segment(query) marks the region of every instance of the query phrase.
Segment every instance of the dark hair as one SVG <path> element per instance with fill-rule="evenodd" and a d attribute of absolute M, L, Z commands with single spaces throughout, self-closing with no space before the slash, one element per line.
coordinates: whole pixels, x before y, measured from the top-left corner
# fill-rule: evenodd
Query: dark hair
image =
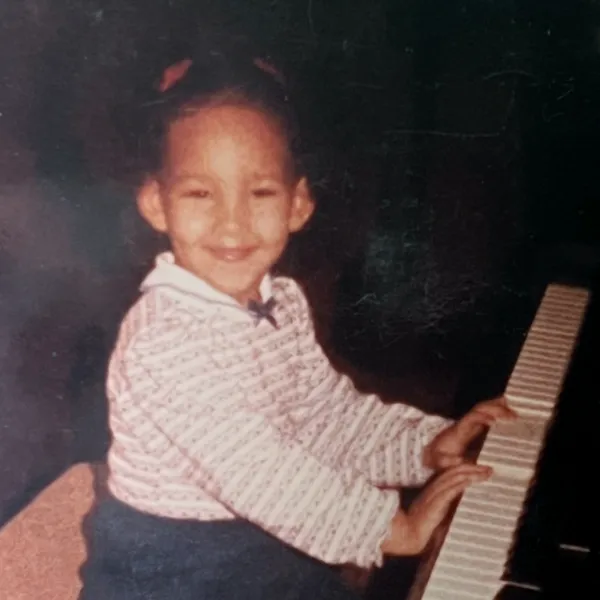
<path fill-rule="evenodd" d="M 260 111 L 272 118 L 287 140 L 291 156 L 294 175 L 299 177 L 303 174 L 301 145 L 297 115 L 294 109 L 285 83 L 277 71 L 251 57 L 235 58 L 216 51 L 200 58 L 191 58 L 191 64 L 172 85 L 162 92 L 157 90 L 155 96 L 142 105 L 142 130 L 138 143 L 140 172 L 144 175 L 158 172 L 162 165 L 166 136 L 172 123 L 187 113 L 214 105 L 233 104 L 250 107 Z"/>

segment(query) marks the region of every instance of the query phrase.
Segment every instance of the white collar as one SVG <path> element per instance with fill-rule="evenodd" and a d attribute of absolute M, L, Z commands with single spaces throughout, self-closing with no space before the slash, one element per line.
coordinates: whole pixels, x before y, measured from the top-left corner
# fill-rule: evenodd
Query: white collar
<path fill-rule="evenodd" d="M 165 287 L 175 292 L 178 296 L 191 302 L 196 305 L 201 304 L 205 309 L 211 307 L 226 307 L 240 310 L 247 314 L 247 309 L 231 296 L 217 290 L 208 283 L 175 263 L 173 252 L 163 252 L 156 257 L 154 267 L 141 284 L 140 290 L 144 293 L 155 287 Z M 266 302 L 272 295 L 272 277 L 267 273 L 260 284 L 259 289 L 262 301 Z"/>

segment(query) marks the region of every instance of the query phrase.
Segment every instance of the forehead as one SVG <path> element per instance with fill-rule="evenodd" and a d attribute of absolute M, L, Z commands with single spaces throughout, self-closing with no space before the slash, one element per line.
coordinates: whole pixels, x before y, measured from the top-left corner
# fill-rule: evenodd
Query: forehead
<path fill-rule="evenodd" d="M 166 142 L 166 164 L 171 172 L 207 170 L 238 170 L 246 168 L 277 175 L 285 172 L 290 161 L 285 136 L 275 120 L 257 109 L 232 105 L 223 105 L 192 111 L 175 121 L 170 127 Z"/>

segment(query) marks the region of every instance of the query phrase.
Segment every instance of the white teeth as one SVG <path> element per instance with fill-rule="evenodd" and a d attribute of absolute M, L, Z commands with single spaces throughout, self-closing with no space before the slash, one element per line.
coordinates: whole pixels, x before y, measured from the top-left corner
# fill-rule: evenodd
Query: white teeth
<path fill-rule="evenodd" d="M 223 250 L 219 250 L 214 252 L 215 256 L 220 259 L 227 262 L 235 262 L 243 259 L 250 255 L 250 251 L 246 250 L 229 250 L 231 251 Z"/>

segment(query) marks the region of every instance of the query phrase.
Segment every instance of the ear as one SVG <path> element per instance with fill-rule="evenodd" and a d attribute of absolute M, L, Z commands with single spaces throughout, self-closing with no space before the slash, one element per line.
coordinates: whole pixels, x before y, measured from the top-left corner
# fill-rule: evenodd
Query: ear
<path fill-rule="evenodd" d="M 310 219 L 315 209 L 315 205 L 307 180 L 303 176 L 297 184 L 294 193 L 292 201 L 292 207 L 289 220 L 289 229 L 291 233 L 300 231 Z"/>
<path fill-rule="evenodd" d="M 154 230 L 163 233 L 167 232 L 167 220 L 162 201 L 159 183 L 154 179 L 147 179 L 138 190 L 137 197 L 137 204 L 139 212 L 143 218 L 147 221 Z"/>

